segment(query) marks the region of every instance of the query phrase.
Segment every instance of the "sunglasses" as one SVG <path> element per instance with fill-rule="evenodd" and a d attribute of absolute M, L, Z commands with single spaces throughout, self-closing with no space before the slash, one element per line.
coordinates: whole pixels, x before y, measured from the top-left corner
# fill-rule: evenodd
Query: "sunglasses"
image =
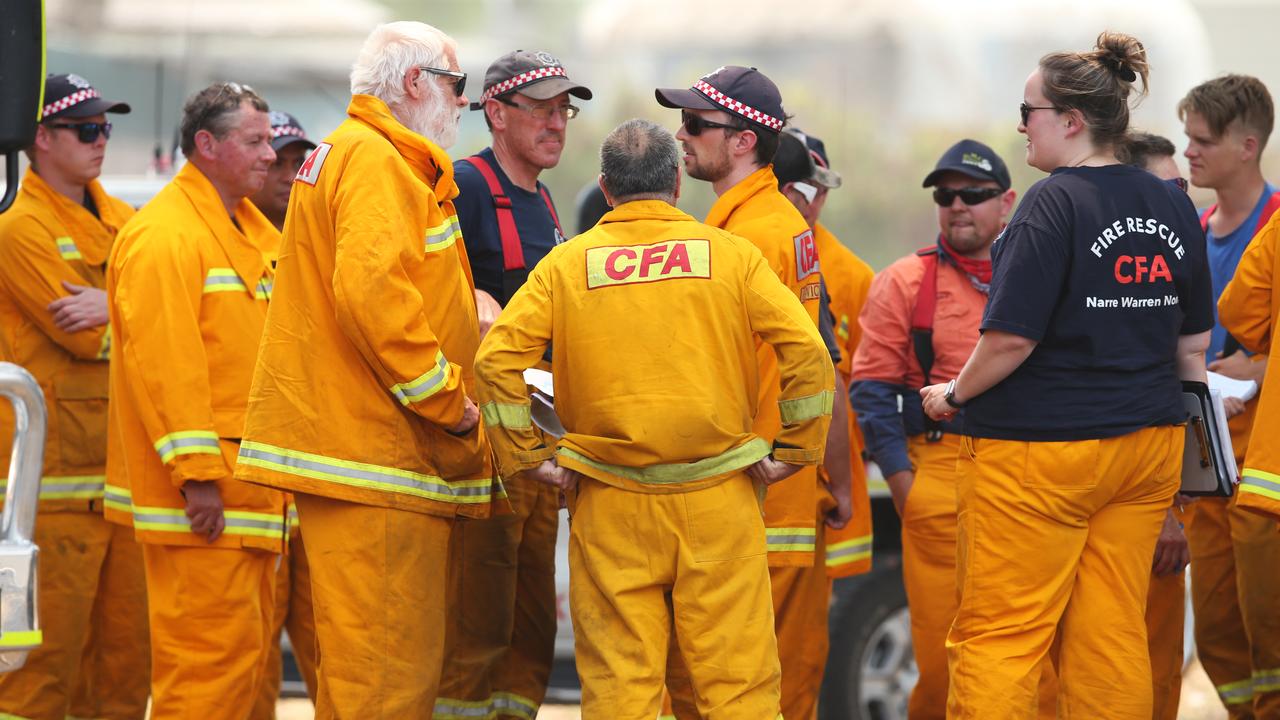
<path fill-rule="evenodd" d="M 980 204 L 1001 195 L 1004 191 L 999 188 L 966 187 L 961 189 L 935 188 L 933 192 L 933 198 L 936 204 L 941 207 L 950 207 L 958 196 L 966 206 L 972 206 Z"/>
<path fill-rule="evenodd" d="M 687 133 L 691 136 L 698 136 L 708 129 L 722 129 L 735 132 L 747 129 L 739 125 L 725 124 L 707 120 L 698 115 L 683 110 L 681 117 L 683 125 Z"/>
<path fill-rule="evenodd" d="M 467 74 L 463 72 L 459 72 L 426 66 L 422 66 L 417 69 L 422 71 L 437 75 L 455 79 L 453 86 L 456 97 L 462 97 L 464 93 L 467 78 Z"/>
<path fill-rule="evenodd" d="M 90 144 L 96 142 L 100 134 L 106 139 L 110 138 L 111 131 L 113 126 L 110 122 L 98 123 L 94 122 L 77 124 L 69 123 L 48 124 L 46 127 L 54 129 L 66 129 L 78 131 L 78 140 L 83 143 Z"/>
<path fill-rule="evenodd" d="M 1025 103 L 1021 103 L 1019 108 L 1022 125 L 1026 125 L 1032 112 L 1036 110 L 1058 110 L 1058 108 L 1051 106 L 1030 106 Z"/>

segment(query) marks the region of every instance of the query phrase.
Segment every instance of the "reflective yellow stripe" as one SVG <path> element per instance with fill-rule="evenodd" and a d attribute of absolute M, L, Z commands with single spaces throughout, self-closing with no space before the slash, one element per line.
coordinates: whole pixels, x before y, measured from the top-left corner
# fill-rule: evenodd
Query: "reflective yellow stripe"
<path fill-rule="evenodd" d="M 816 548 L 816 529 L 812 527 L 800 527 L 798 528 L 766 528 L 767 542 L 767 548 L 769 552 L 813 552 Z"/>
<path fill-rule="evenodd" d="M 1215 688 L 1224 704 L 1238 704 L 1246 702 L 1251 702 L 1254 695 L 1253 682 L 1252 678 L 1216 686 Z"/>
<path fill-rule="evenodd" d="M 1280 689 L 1280 668 L 1257 671 L 1253 672 L 1252 677 L 1252 686 L 1255 694 L 1260 694 L 1274 692 Z"/>
<path fill-rule="evenodd" d="M 81 499 L 94 499 L 103 497 L 104 492 L 105 476 L 47 476 L 42 478 L 39 496 L 40 500 Z"/>
<path fill-rule="evenodd" d="M 530 428 L 532 424 L 531 419 L 531 409 L 529 404 L 513 404 L 490 402 L 481 406 L 481 412 L 485 422 L 489 426 L 497 426 L 516 429 Z"/>
<path fill-rule="evenodd" d="M 429 253 L 440 251 L 452 246 L 457 240 L 461 239 L 462 235 L 457 215 L 449 216 L 441 225 L 426 230 L 425 251 Z"/>
<path fill-rule="evenodd" d="M 218 437 L 216 433 L 207 431 L 180 431 L 165 435 L 155 442 L 154 447 L 159 454 L 162 462 L 167 463 L 176 456 L 190 454 L 212 454 L 217 455 L 221 453 L 218 442 Z"/>
<path fill-rule="evenodd" d="M 281 515 L 246 511 L 224 510 L 225 534 L 264 537 L 281 537 L 285 530 L 285 521 Z M 167 508 L 133 506 L 134 527 L 143 530 L 186 533 L 191 531 L 191 523 L 184 510 Z"/>
<path fill-rule="evenodd" d="M 0 634 L 0 649 L 11 649 L 32 648 L 42 644 L 43 638 L 41 630 L 30 630 L 28 631 L 6 631 Z"/>
<path fill-rule="evenodd" d="M 778 404 L 783 425 L 788 426 L 825 415 L 831 415 L 834 401 L 834 391 L 823 391 L 817 394 L 794 399 L 780 400 Z"/>
<path fill-rule="evenodd" d="M 836 567 L 866 559 L 872 557 L 873 535 L 868 535 L 846 541 L 831 544 L 826 547 L 826 557 L 825 562 L 827 567 Z"/>
<path fill-rule="evenodd" d="M 288 515 L 288 523 L 290 530 L 292 530 L 300 527 L 300 522 L 296 504 L 292 502 L 290 502 L 287 509 Z"/>
<path fill-rule="evenodd" d="M 109 322 L 104 328 L 104 332 L 99 351 L 96 359 L 105 360 L 109 359 L 111 343 L 111 327 Z"/>
<path fill-rule="evenodd" d="M 1239 486 L 1239 491 L 1253 493 L 1272 500 L 1280 501 L 1280 475 L 1252 468 L 1246 467 L 1241 474 L 1241 482 Z"/>
<path fill-rule="evenodd" d="M 211 268 L 208 272 L 204 282 L 203 293 L 232 292 L 245 292 L 249 289 L 240 278 L 234 269 L 228 268 Z"/>
<path fill-rule="evenodd" d="M 848 316 L 842 314 L 839 321 L 839 325 L 837 331 L 837 335 L 844 340 L 848 340 L 850 336 L 849 330 L 850 326 L 850 320 Z"/>
<path fill-rule="evenodd" d="M 72 238 L 68 236 L 63 236 L 55 239 L 56 244 L 60 255 L 64 260 L 78 260 L 83 258 Z"/>
<path fill-rule="evenodd" d="M 692 482 L 732 472 L 744 468 L 769 455 L 771 446 L 762 439 L 757 438 L 719 455 L 688 463 L 661 464 L 638 468 L 606 464 L 589 458 L 566 447 L 559 447 L 557 454 L 618 477 L 649 484 L 674 484 Z"/>
<path fill-rule="evenodd" d="M 131 494 L 129 490 L 123 487 L 105 484 L 103 496 L 104 507 L 127 513 L 132 513 L 131 498 Z"/>
<path fill-rule="evenodd" d="M 450 366 L 442 353 L 438 351 L 435 361 L 435 365 L 429 370 L 417 378 L 407 383 L 397 384 L 390 388 L 391 393 L 404 405 L 419 401 L 433 395 L 446 385 L 450 376 Z"/>
<path fill-rule="evenodd" d="M 260 279 L 255 287 L 255 298 L 270 300 L 273 288 L 274 279 L 265 278 Z"/>
<path fill-rule="evenodd" d="M 240 447 L 238 463 L 312 479 L 375 490 L 405 494 L 438 501 L 461 504 L 489 503 L 491 499 L 492 478 L 473 480 L 454 481 L 401 469 L 336 459 L 316 454 L 282 448 L 245 440 Z"/>
<path fill-rule="evenodd" d="M 534 720 L 540 706 L 531 699 L 510 692 L 496 692 L 486 701 L 470 701 L 451 698 L 437 698 L 433 709 L 432 720 L 485 720 L 502 716 L 512 716 L 526 720 Z"/>

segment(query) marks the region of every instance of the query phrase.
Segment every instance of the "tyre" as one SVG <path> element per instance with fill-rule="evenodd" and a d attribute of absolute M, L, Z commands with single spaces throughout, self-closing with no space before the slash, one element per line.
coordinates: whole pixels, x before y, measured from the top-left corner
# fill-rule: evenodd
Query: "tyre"
<path fill-rule="evenodd" d="M 910 619 L 900 565 L 896 563 L 868 574 L 837 582 L 830 618 L 831 646 L 821 694 L 819 717 L 823 720 L 906 720 L 908 698 L 918 679 L 910 632 Z"/>

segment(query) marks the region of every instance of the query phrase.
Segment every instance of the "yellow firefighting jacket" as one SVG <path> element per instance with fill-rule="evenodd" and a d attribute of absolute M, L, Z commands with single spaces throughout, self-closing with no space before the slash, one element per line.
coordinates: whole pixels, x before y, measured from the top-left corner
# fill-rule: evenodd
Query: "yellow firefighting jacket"
<path fill-rule="evenodd" d="M 112 334 L 109 477 L 126 477 L 128 495 L 109 493 L 106 499 L 107 517 L 124 523 L 131 517 L 140 542 L 205 546 L 206 539 L 191 532 L 181 488 L 188 481 L 215 481 L 223 499 L 226 530 L 213 546 L 282 550 L 286 531 L 284 495 L 232 479 L 236 450 L 243 431 L 246 402 L 273 281 L 272 260 L 279 244 L 279 232 L 246 198 L 240 201 L 232 221 L 212 183 L 190 162 L 122 230 L 110 259 L 107 276 Z"/>
<path fill-rule="evenodd" d="M 852 360 L 862 333 L 857 319 L 867 297 L 874 274 L 872 268 L 846 247 L 823 224 L 817 223 L 814 233 L 836 323 L 836 333 L 841 355 L 839 370 L 847 380 L 851 375 Z M 852 517 L 846 526 L 839 530 L 827 530 L 825 561 L 829 577 L 846 577 L 867 572 L 871 569 L 872 537 L 871 510 L 867 487 L 866 466 L 862 456 L 864 444 L 853 410 L 849 408 L 849 429 L 852 476 Z"/>
<path fill-rule="evenodd" d="M 709 487 L 769 454 L 771 444 L 751 429 L 758 396 L 755 334 L 778 350 L 781 390 L 778 411 L 785 422 L 777 434 L 776 460 L 812 465 L 821 461 L 830 418 L 833 369 L 817 330 L 791 292 L 779 282 L 759 252 L 743 239 L 702 224 L 664 201 L 634 201 L 608 212 L 593 229 L 554 250 L 536 267 L 485 338 L 475 363 L 482 406 L 504 476 L 531 468 L 553 456 L 531 423 L 530 402 L 522 372 L 535 364 L 552 342 L 556 411 L 568 431 L 555 451 L 558 464 L 617 487 L 647 493 L 684 492 Z"/>
<path fill-rule="evenodd" d="M 254 483 L 354 502 L 445 516 L 485 517 L 505 494 L 491 467 L 489 447 L 481 426 L 459 438 L 445 431 L 461 419 L 472 384 L 474 355 L 480 339 L 473 284 L 452 200 L 457 194 L 451 161 L 442 149 L 399 123 L 380 99 L 358 94 L 350 103 L 347 120 L 317 147 L 300 169 L 293 187 L 272 307 L 253 384 L 236 476 Z"/>
<path fill-rule="evenodd" d="M 62 282 L 102 289 L 105 285 L 105 263 L 118 229 L 134 214 L 129 205 L 106 194 L 96 180 L 87 185 L 87 193 L 98 210 L 98 216 L 51 188 L 39 175 L 28 169 L 13 206 L 0 217 L 0 360 L 16 363 L 32 373 L 44 393 L 48 416 L 40 500 L 41 511 L 101 510 L 107 449 L 108 347 L 110 334 L 106 325 L 71 333 L 63 332 L 55 324 L 47 304 L 69 294 Z M 14 428 L 11 405 L 0 401 L 0 447 L 9 448 Z M 0 495 L 7 481 L 8 451 L 0 454 Z"/>
<path fill-rule="evenodd" d="M 821 298 L 819 256 L 812 232 L 799 212 L 781 193 L 770 165 L 751 174 L 721 196 L 710 210 L 706 222 L 749 240 L 761 251 L 772 270 L 800 299 L 816 328 Z M 765 508 L 770 566 L 811 566 L 816 546 L 816 519 L 821 502 L 830 501 L 830 496 L 820 489 L 817 468 L 805 468 L 791 477 L 769 488 Z M 773 349 L 763 344 L 758 347 L 759 393 L 754 432 L 773 443 L 782 424 L 778 410 L 779 374 Z"/>
<path fill-rule="evenodd" d="M 1280 325 L 1280 214 L 1276 214 L 1255 236 L 1242 256 L 1234 276 L 1220 297 L 1218 306 L 1220 322 L 1243 346 L 1259 354 L 1269 354 Z M 1256 414 L 1241 476 L 1239 504 L 1280 517 L 1280 427 L 1280 367 L 1269 361 L 1257 403 Z"/>

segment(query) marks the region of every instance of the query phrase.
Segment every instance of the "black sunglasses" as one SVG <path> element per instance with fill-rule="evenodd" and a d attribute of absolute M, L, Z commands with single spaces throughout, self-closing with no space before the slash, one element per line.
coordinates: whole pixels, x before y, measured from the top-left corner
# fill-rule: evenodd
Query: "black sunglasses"
<path fill-rule="evenodd" d="M 724 129 L 727 131 L 741 131 L 747 129 L 739 125 L 725 124 L 707 120 L 695 114 L 686 111 L 682 111 L 682 123 L 685 129 L 690 136 L 698 136 L 708 129 Z"/>
<path fill-rule="evenodd" d="M 420 70 L 425 72 L 456 79 L 453 88 L 456 96 L 460 97 L 464 94 L 467 77 L 467 73 L 426 66 L 420 66 Z"/>
<path fill-rule="evenodd" d="M 1019 110 L 1020 110 L 1021 124 L 1026 125 L 1029 119 L 1031 112 L 1037 110 L 1058 110 L 1058 108 L 1051 106 L 1031 106 L 1021 102 Z"/>
<path fill-rule="evenodd" d="M 78 137 L 79 141 L 86 144 L 90 144 L 96 142 L 100 134 L 105 138 L 109 140 L 113 124 L 109 122 L 99 123 L 94 123 L 82 123 L 80 124 L 68 123 L 49 124 L 45 126 L 54 129 L 70 129 L 78 131 Z"/>
<path fill-rule="evenodd" d="M 941 207 L 950 207 L 958 196 L 965 205 L 972 206 L 985 202 L 1002 194 L 1003 190 L 999 188 L 968 187 L 959 189 L 939 188 L 933 189 L 933 200 Z"/>

